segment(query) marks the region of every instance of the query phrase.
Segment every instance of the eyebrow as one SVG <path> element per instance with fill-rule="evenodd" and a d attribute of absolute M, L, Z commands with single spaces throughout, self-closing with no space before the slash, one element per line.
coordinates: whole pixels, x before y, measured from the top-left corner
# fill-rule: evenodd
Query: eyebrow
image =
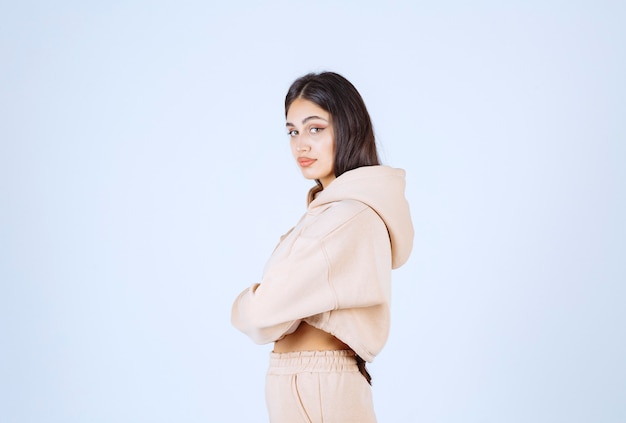
<path fill-rule="evenodd" d="M 302 124 L 304 124 L 310 120 L 317 119 L 324 120 L 322 121 L 328 122 L 328 120 L 316 115 L 311 115 L 313 116 L 309 116 L 304 119 L 303 118 Z M 295 125 L 287 121 L 286 126 L 295 126 Z"/>

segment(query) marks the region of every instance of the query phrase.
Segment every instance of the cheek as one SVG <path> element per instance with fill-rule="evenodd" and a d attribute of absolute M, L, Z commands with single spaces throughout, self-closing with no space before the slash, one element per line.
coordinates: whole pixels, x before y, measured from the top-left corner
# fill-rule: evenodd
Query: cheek
<path fill-rule="evenodd" d="M 290 139 L 289 145 L 290 143 L 290 148 L 291 152 L 294 157 L 297 155 L 296 146 L 296 144 L 294 140 L 292 139 Z"/>
<path fill-rule="evenodd" d="M 330 162 L 334 165 L 335 151 L 335 145 L 334 138 L 331 138 L 328 142 L 326 150 Z"/>

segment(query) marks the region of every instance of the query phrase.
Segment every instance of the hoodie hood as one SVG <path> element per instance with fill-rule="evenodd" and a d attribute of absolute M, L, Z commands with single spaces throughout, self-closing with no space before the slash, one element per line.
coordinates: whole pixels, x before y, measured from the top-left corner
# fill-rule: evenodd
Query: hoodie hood
<path fill-rule="evenodd" d="M 387 228 L 391 242 L 392 258 L 392 269 L 398 268 L 408 260 L 412 248 L 414 232 L 408 203 L 405 197 L 405 170 L 385 166 L 365 166 L 346 172 L 334 180 L 323 190 L 318 193 L 316 198 L 309 205 L 309 210 L 320 207 L 333 202 L 350 199 L 359 201 L 370 207 L 381 217 Z"/>

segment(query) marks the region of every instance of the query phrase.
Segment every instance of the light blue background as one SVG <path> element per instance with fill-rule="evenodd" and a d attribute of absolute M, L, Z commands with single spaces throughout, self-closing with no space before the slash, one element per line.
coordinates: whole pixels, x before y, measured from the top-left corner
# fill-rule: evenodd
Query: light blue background
<path fill-rule="evenodd" d="M 258 279 L 277 238 L 300 218 L 308 186 L 291 159 L 285 134 L 282 101 L 290 82 L 308 71 L 333 70 L 346 75 L 360 90 L 371 112 L 385 164 L 407 169 L 407 190 L 416 229 L 414 254 L 407 265 L 394 273 L 393 326 L 388 345 L 373 365 L 375 404 L 380 422 L 626 422 L 626 123 L 626 6 L 618 1 L 339 2 L 325 1 L 222 2 L 2 2 L 0 9 L 0 416 L 1 422 L 265 422 L 263 379 L 271 346 L 258 347 L 230 326 L 230 306 L 237 293 Z"/>

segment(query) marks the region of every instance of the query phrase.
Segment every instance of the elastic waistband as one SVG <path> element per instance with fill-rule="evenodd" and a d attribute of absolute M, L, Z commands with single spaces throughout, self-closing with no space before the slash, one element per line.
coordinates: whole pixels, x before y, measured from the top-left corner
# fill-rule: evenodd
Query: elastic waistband
<path fill-rule="evenodd" d="M 354 352 L 350 350 L 334 350 L 332 351 L 303 351 L 283 353 L 270 353 L 270 365 L 268 370 L 268 374 L 286 374 L 320 372 L 359 372 Z"/>

